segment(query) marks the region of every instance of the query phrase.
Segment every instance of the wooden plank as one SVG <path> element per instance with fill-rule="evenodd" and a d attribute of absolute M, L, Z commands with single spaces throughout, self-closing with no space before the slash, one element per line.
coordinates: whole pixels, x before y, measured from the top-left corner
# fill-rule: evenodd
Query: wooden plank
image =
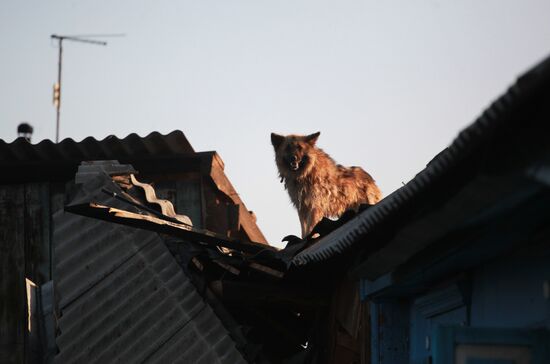
<path fill-rule="evenodd" d="M 362 307 L 359 299 L 358 286 L 357 282 L 344 279 L 340 280 L 333 292 L 332 303 L 330 315 L 330 334 L 331 362 L 340 363 L 358 363 L 361 358 L 361 347 L 365 344 L 359 340 L 359 333 L 362 322 Z"/>
<path fill-rule="evenodd" d="M 206 192 L 205 192 L 208 187 L 206 185 L 207 178 L 201 174 L 200 179 L 200 188 L 201 210 L 201 225 L 203 229 L 206 229 L 206 223 L 207 209 L 206 198 L 205 196 Z"/>
<path fill-rule="evenodd" d="M 194 256 L 191 260 L 191 261 L 195 266 L 198 270 L 202 272 L 204 269 L 204 265 L 195 257 Z"/>
<path fill-rule="evenodd" d="M 217 233 L 226 237 L 230 235 L 229 232 L 227 205 L 229 203 L 229 199 L 218 191 L 210 184 L 203 186 L 203 191 L 205 203 L 203 212 L 205 216 L 205 228 L 209 230 Z"/>
<path fill-rule="evenodd" d="M 189 241 L 224 247 L 248 253 L 255 254 L 261 251 L 266 250 L 277 251 L 277 248 L 267 245 L 259 243 L 244 241 L 228 238 L 219 234 L 206 230 L 195 229 L 185 224 L 171 222 L 157 217 L 130 212 L 123 210 L 106 206 L 91 203 L 89 204 L 67 206 L 66 211 L 90 217 L 148 230 L 172 235 Z"/>
<path fill-rule="evenodd" d="M 240 270 L 228 264 L 227 264 L 222 261 L 218 259 L 214 259 L 213 262 L 217 264 L 221 267 L 234 275 L 238 275 L 237 276 L 240 274 Z"/>
<path fill-rule="evenodd" d="M 240 228 L 240 210 L 239 205 L 229 204 L 227 205 L 228 225 L 228 230 L 231 231 L 239 232 Z"/>
<path fill-rule="evenodd" d="M 0 363 L 20 363 L 24 362 L 24 356 L 26 321 L 26 301 L 24 237 L 24 187 L 17 185 L 5 185 L 0 187 L 0 308 Z"/>
<path fill-rule="evenodd" d="M 61 182 L 57 183 L 50 183 L 50 204 L 51 216 L 53 216 L 56 212 L 64 210 L 65 200 L 65 194 L 66 186 L 70 183 L 64 183 Z M 53 233 L 53 225 L 52 226 L 51 230 Z"/>
<path fill-rule="evenodd" d="M 260 271 L 266 274 L 270 275 L 279 279 L 284 277 L 284 273 L 261 264 L 255 263 L 250 263 L 250 268 Z"/>
<path fill-rule="evenodd" d="M 252 241 L 268 244 L 265 237 L 257 225 L 256 226 L 255 218 L 252 213 L 248 210 L 231 183 L 223 171 L 223 162 L 221 162 L 221 158 L 215 153 L 212 159 L 212 164 L 210 170 L 210 177 L 217 188 L 232 200 L 234 204 L 239 206 L 239 212 L 240 220 L 239 222 L 247 237 Z"/>
<path fill-rule="evenodd" d="M 370 310 L 371 306 L 369 302 L 362 302 L 362 310 L 363 314 L 362 317 L 362 321 L 360 325 L 360 331 L 359 342 L 362 343 L 361 348 L 361 358 L 360 364 L 367 364 L 371 362 L 371 315 Z"/>
<path fill-rule="evenodd" d="M 24 212 L 25 232 L 24 236 L 25 242 L 25 276 L 37 284 L 40 285 L 50 280 L 50 224 L 49 185 L 46 183 L 34 183 L 24 185 L 24 195 L 25 207 Z"/>
<path fill-rule="evenodd" d="M 393 300 L 386 300 L 378 304 L 378 329 L 377 333 L 378 337 L 379 363 L 383 364 L 404 363 L 408 362 L 409 350 L 408 351 L 409 333 L 409 307 L 407 301 Z"/>
<path fill-rule="evenodd" d="M 32 280 L 26 279 L 27 314 L 27 327 L 28 335 L 27 333 L 26 361 L 30 363 L 39 363 L 41 357 L 40 352 L 41 348 L 40 327 L 40 322 L 39 322 L 41 313 L 40 311 L 39 288 Z"/>
<path fill-rule="evenodd" d="M 64 214 L 65 196 L 65 191 L 69 184 L 73 184 L 73 182 L 67 183 L 60 182 L 56 183 L 50 183 L 50 190 L 49 194 L 50 198 L 50 211 L 49 222 L 50 230 L 49 228 L 50 250 L 50 276 L 52 280 L 56 281 L 55 272 L 55 259 L 54 248 L 56 243 L 54 239 L 55 223 L 53 216 L 57 213 Z"/>
<path fill-rule="evenodd" d="M 191 220 L 195 228 L 203 228 L 202 217 L 202 204 L 200 180 L 191 180 L 187 179 L 185 180 L 178 180 L 176 183 L 176 208 L 178 213 L 187 215 Z"/>

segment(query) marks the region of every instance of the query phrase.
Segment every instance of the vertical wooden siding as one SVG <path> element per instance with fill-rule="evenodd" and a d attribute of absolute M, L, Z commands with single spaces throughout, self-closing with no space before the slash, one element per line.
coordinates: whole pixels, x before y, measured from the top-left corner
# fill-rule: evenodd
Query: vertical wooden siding
<path fill-rule="evenodd" d="M 0 186 L 0 340 L 0 363 L 20 363 L 25 362 L 26 344 L 27 307 L 25 284 L 25 277 L 40 285 L 51 279 L 52 264 L 51 257 L 51 243 L 50 218 L 51 214 L 50 191 L 50 183 L 32 183 L 34 184 L 6 185 Z"/>
<path fill-rule="evenodd" d="M 20 185 L 0 187 L 0 363 L 22 363 L 24 359 L 24 350 L 26 315 L 25 268 L 24 213 L 24 186 Z"/>

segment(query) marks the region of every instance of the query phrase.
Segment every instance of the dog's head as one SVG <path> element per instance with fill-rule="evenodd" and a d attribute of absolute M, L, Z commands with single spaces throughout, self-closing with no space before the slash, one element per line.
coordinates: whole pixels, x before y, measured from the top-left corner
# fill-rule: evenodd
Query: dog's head
<path fill-rule="evenodd" d="M 312 167 L 315 161 L 315 144 L 321 132 L 312 134 L 303 136 L 301 135 L 292 135 L 284 136 L 273 133 L 271 135 L 271 141 L 275 151 L 276 162 L 278 167 L 281 178 L 286 178 L 291 177 L 298 178 L 307 174 Z"/>

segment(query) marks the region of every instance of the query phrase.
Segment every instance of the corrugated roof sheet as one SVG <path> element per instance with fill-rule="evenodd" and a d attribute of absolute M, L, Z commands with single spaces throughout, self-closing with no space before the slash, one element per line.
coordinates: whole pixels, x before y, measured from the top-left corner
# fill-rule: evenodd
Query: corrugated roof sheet
<path fill-rule="evenodd" d="M 361 240 L 381 223 L 395 217 L 403 207 L 410 205 L 420 193 L 426 191 L 452 170 L 459 162 L 479 149 L 491 136 L 493 130 L 509 121 L 512 114 L 523 106 L 532 97 L 547 89 L 550 85 L 550 56 L 518 79 L 516 83 L 502 96 L 495 101 L 474 123 L 461 132 L 451 145 L 440 153 L 430 162 L 428 166 L 403 187 L 397 190 L 372 207 L 368 209 L 346 224 L 322 238 L 315 244 L 296 255 L 293 260 L 294 265 L 305 265 L 312 262 L 320 262 L 342 253 Z"/>
<path fill-rule="evenodd" d="M 150 133 L 145 138 L 133 133 L 122 139 L 112 135 L 100 140 L 88 137 L 78 142 L 70 138 L 65 139 L 58 143 L 48 140 L 43 140 L 36 144 L 32 144 L 22 137 L 16 139 L 9 144 L 0 139 L 0 164 L 30 161 L 53 161 L 57 162 L 81 160 L 105 160 L 123 158 L 133 158 L 143 156 L 149 156 L 184 153 L 193 153 L 194 151 L 183 132 L 177 130 L 165 135 L 155 132 Z"/>
<path fill-rule="evenodd" d="M 32 144 L 23 138 L 19 138 L 10 143 L 0 140 L 0 168 L 11 171 L 11 173 L 0 174 L 0 183 L 16 183 L 32 181 L 66 181 L 72 179 L 80 162 L 92 160 L 117 160 L 125 162 L 132 162 L 138 160 L 148 160 L 168 157 L 193 155 L 194 151 L 184 134 L 180 131 L 174 131 L 166 135 L 155 132 L 151 133 L 145 137 L 141 137 L 136 134 L 131 134 L 121 140 L 115 136 L 109 136 L 100 141 L 90 136 L 78 142 L 71 139 L 65 139 L 59 143 L 55 143 L 50 140 L 44 140 L 36 144 Z"/>
<path fill-rule="evenodd" d="M 54 217 L 54 239 L 56 268 L 54 276 L 62 316 L 59 320 L 60 334 L 56 340 L 60 351 L 55 361 L 66 363 L 102 363 L 111 362 L 134 363 L 138 362 L 157 363 L 244 363 L 245 361 L 219 319 L 175 261 L 158 234 L 108 223 L 59 211 Z"/>

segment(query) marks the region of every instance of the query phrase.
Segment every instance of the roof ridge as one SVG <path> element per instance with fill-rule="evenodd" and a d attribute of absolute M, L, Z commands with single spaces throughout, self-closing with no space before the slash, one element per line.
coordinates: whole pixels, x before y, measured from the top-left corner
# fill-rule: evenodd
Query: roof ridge
<path fill-rule="evenodd" d="M 87 136 L 78 141 L 71 137 L 67 137 L 56 143 L 49 139 L 43 139 L 35 143 L 27 141 L 24 137 L 18 137 L 9 142 L 6 141 L 0 137 L 0 141 L 7 145 L 12 145 L 18 143 L 25 142 L 33 146 L 37 146 L 43 143 L 47 143 L 58 144 L 65 143 L 69 142 L 78 144 L 88 140 L 96 142 L 104 142 L 111 139 L 115 139 L 120 141 L 124 141 L 130 137 L 134 137 L 136 136 L 141 139 L 148 139 L 159 136 L 164 137 L 168 137 L 181 136 L 186 137 L 184 133 L 179 129 L 175 129 L 167 133 L 163 134 L 157 131 L 152 131 L 144 136 L 140 136 L 137 132 L 132 132 L 123 137 L 119 137 L 114 134 L 110 134 L 100 139 L 93 136 Z"/>

